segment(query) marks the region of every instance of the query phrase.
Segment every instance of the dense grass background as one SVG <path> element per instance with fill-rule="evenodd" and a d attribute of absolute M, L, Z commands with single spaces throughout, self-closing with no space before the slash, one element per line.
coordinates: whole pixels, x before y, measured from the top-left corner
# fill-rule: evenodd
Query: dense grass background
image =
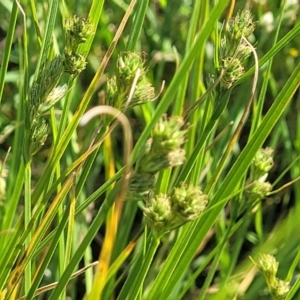
<path fill-rule="evenodd" d="M 20 3 L 8 0 L 0 3 L 0 50 L 1 60 L 0 85 L 0 299 L 18 299 L 24 295 L 31 300 L 37 291 L 42 292 L 36 299 L 221 299 L 299 299 L 300 219 L 300 116 L 300 102 L 298 88 L 300 81 L 299 51 L 300 39 L 299 5 L 297 1 L 187 1 L 121 1 L 24 1 Z M 186 159 L 182 165 L 163 170 L 155 174 L 153 193 L 170 194 L 182 182 L 200 187 L 208 197 L 208 206 L 199 218 L 158 236 L 145 220 L 142 209 L 151 195 L 136 201 L 123 199 L 127 184 L 125 163 L 134 169 L 153 129 L 164 114 L 185 117 L 186 127 L 185 143 Z M 63 73 L 58 84 L 68 84 L 68 93 L 42 116 L 49 125 L 49 133 L 44 144 L 34 156 L 27 155 L 30 120 L 29 98 L 31 88 L 43 68 L 43 62 L 63 53 L 65 45 L 65 21 L 75 15 L 88 18 L 94 28 L 78 51 L 89 63 L 77 77 Z M 155 100 L 125 111 L 129 125 L 115 126 L 109 118 L 97 117 L 83 125 L 78 124 L 86 110 L 109 102 L 105 93 L 107 80 L 118 73 L 117 59 L 125 51 L 144 53 L 147 78 L 154 88 L 157 96 Z M 255 82 L 255 61 L 253 53 L 244 63 L 245 74 L 227 90 L 218 83 L 204 100 L 186 117 L 185 112 L 209 89 L 209 82 L 220 74 L 218 55 L 223 23 L 248 7 L 257 23 L 254 33 L 248 37 L 258 55 L 259 75 Z M 253 159 L 260 148 L 274 148 L 274 164 L 266 178 L 273 190 L 254 204 L 247 192 L 254 179 Z M 264 272 L 259 272 L 259 257 L 263 254 L 273 254 L 280 265 L 276 277 L 289 282 L 290 292 L 282 298 L 272 295 Z M 243 125 L 241 119 L 250 102 L 249 112 Z M 133 137 L 133 152 L 130 151 L 130 132 Z M 251 104 L 251 91 L 254 87 L 254 98 Z M 126 149 L 131 152 L 130 161 L 126 155 Z"/>

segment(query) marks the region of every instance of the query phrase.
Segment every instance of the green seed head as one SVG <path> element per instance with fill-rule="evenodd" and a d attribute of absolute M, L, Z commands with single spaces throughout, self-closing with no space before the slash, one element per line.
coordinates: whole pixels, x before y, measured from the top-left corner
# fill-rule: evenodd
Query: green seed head
<path fill-rule="evenodd" d="M 264 275 L 267 278 L 271 281 L 274 281 L 275 277 L 276 279 L 276 274 L 278 270 L 278 265 L 280 264 L 276 261 L 275 257 L 269 254 L 261 254 L 259 258 L 258 263 L 257 265 L 259 269 Z"/>
<path fill-rule="evenodd" d="M 286 299 L 286 297 L 290 290 L 290 287 L 289 283 L 284 281 L 277 278 L 276 282 L 272 288 L 271 294 L 275 296 L 275 299 L 282 300 Z"/>
<path fill-rule="evenodd" d="M 251 202 L 255 202 L 258 200 L 264 199 L 272 189 L 272 185 L 268 182 L 260 181 L 261 180 L 257 180 L 253 182 L 250 187 L 247 191 L 247 196 L 249 197 L 249 201 Z"/>
<path fill-rule="evenodd" d="M 258 179 L 266 174 L 270 171 L 273 166 L 274 163 L 273 158 L 273 154 L 274 152 L 272 148 L 261 148 L 256 154 L 253 160 L 252 166 L 253 170 L 253 176 Z"/>
<path fill-rule="evenodd" d="M 253 17 L 251 14 L 250 10 L 246 9 L 239 13 L 237 14 L 235 18 L 231 20 L 226 24 L 224 33 L 227 38 L 232 41 L 235 40 L 239 40 L 243 37 L 247 37 L 251 34 L 252 34 L 255 28 L 255 22 L 253 21 Z"/>
<path fill-rule="evenodd" d="M 48 125 L 47 125 L 45 120 L 41 118 L 37 118 L 32 124 L 32 126 L 30 131 L 30 135 L 29 152 L 28 150 L 29 156 L 32 156 L 37 153 L 44 144 L 47 138 L 48 134 Z"/>
<path fill-rule="evenodd" d="M 149 139 L 145 147 L 143 155 L 141 154 L 137 164 L 137 169 L 139 173 L 149 173 L 153 174 L 167 168 L 180 165 L 184 163 L 185 159 L 185 150 L 181 148 L 182 144 L 184 143 L 184 139 L 186 132 L 186 130 L 182 128 L 184 124 L 183 119 L 179 117 L 174 116 L 168 119 L 164 116 L 156 125 L 153 130 L 151 139 Z"/>
<path fill-rule="evenodd" d="M 235 82 L 244 74 L 244 68 L 241 62 L 238 58 L 226 57 L 226 58 L 222 60 L 222 62 L 220 66 L 220 70 L 224 70 L 224 74 L 221 81 L 222 86 L 226 89 L 229 89 L 233 84 Z"/>
<path fill-rule="evenodd" d="M 70 54 L 66 52 L 64 54 L 64 72 L 68 73 L 69 74 L 73 77 L 75 77 L 79 75 L 86 67 L 87 63 L 84 56 L 80 54 L 72 53 Z"/>
<path fill-rule="evenodd" d="M 153 197 L 152 197 L 147 201 L 145 206 L 143 210 L 144 210 L 144 214 L 151 228 L 152 228 L 159 234 L 161 234 L 169 230 L 169 227 L 172 222 L 173 216 L 171 204 L 169 196 L 164 194 L 160 194 Z"/>
<path fill-rule="evenodd" d="M 172 207 L 174 212 L 178 217 L 186 222 L 194 219 L 200 216 L 206 207 L 207 203 L 208 203 L 208 199 L 207 195 L 203 194 L 200 188 L 192 185 L 187 185 L 182 183 L 178 188 L 174 188 L 173 192 L 171 196 Z"/>
<path fill-rule="evenodd" d="M 117 63 L 116 75 L 107 81 L 106 96 L 106 100 L 108 105 L 112 106 L 120 110 L 129 109 L 135 106 L 143 104 L 155 100 L 154 89 L 152 86 L 147 80 L 145 74 L 146 74 L 146 70 L 144 66 L 144 61 L 140 54 L 135 53 L 131 52 L 124 52 L 119 55 Z M 137 81 L 134 87 L 134 92 L 132 97 L 128 98 L 135 78 L 138 74 Z"/>
<path fill-rule="evenodd" d="M 255 24 L 253 21 L 252 16 L 249 10 L 243 10 L 242 12 L 237 14 L 235 18 L 226 23 L 222 31 L 222 36 L 220 42 L 219 67 L 218 71 L 220 76 L 222 73 L 222 79 L 221 84 L 225 89 L 229 89 L 244 73 L 244 69 L 243 65 L 246 58 L 248 58 L 252 51 L 252 49 L 245 40 L 255 29 Z"/>
<path fill-rule="evenodd" d="M 92 24 L 84 18 L 80 18 L 74 15 L 72 19 L 67 19 L 65 25 L 65 32 L 66 44 L 65 49 L 67 53 L 76 53 L 78 48 L 79 44 L 85 43 L 90 36 L 94 33 L 94 28 Z"/>
<path fill-rule="evenodd" d="M 120 90 L 130 90 L 134 78 L 135 78 L 137 70 L 139 69 L 141 73 L 138 81 L 141 81 L 144 76 L 146 71 L 144 67 L 144 61 L 140 55 L 136 53 L 132 52 L 124 52 L 119 55 L 117 62 L 117 67 L 116 71 L 117 83 Z"/>

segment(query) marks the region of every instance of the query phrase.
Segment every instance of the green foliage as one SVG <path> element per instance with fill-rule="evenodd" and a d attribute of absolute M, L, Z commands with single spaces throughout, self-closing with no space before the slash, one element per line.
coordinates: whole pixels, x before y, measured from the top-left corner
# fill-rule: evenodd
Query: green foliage
<path fill-rule="evenodd" d="M 0 299 L 118 299 L 209 299 L 298 299 L 300 295 L 299 263 L 300 255 L 299 217 L 300 213 L 300 129 L 298 88 L 300 83 L 299 41 L 300 23 L 298 17 L 299 4 L 292 1 L 239 1 L 232 7 L 229 0 L 209 1 L 132 0 L 93 1 L 89 7 L 85 0 L 62 2 L 53 0 L 48 3 L 6 0 L 0 3 L 0 53 L 1 57 L 0 90 Z"/>

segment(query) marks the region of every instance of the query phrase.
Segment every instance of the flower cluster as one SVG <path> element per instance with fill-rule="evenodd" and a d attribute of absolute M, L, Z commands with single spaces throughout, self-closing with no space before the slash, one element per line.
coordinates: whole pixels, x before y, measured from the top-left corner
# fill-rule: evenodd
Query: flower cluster
<path fill-rule="evenodd" d="M 129 200 L 144 200 L 146 195 L 148 195 L 152 190 L 154 185 L 155 175 L 160 171 L 172 167 L 178 166 L 184 163 L 185 159 L 185 151 L 182 147 L 185 140 L 186 129 L 184 129 L 184 122 L 182 118 L 174 116 L 169 118 L 169 119 L 164 115 L 159 122 L 155 126 L 152 132 L 151 138 L 147 142 L 140 154 L 133 173 L 131 177 L 130 183 L 126 198 Z"/>
<path fill-rule="evenodd" d="M 222 32 L 222 36 L 220 44 L 219 65 L 219 72 L 222 76 L 221 84 L 225 89 L 229 89 L 233 84 L 236 81 L 244 74 L 244 70 L 243 63 L 247 57 L 251 54 L 252 51 L 250 47 L 244 39 L 253 33 L 255 27 L 255 23 L 253 22 L 253 18 L 249 10 L 246 9 L 236 15 L 236 17 L 225 24 Z"/>
<path fill-rule="evenodd" d="M 185 151 L 182 147 L 185 140 L 186 129 L 184 127 L 184 122 L 182 118 L 174 116 L 169 118 L 163 116 L 159 122 L 155 125 L 150 138 L 141 152 L 138 159 L 131 179 L 126 197 L 129 200 L 144 200 L 145 204 L 143 211 L 149 225 L 158 236 L 182 225 L 187 222 L 195 219 L 202 213 L 206 206 L 207 202 L 207 196 L 203 194 L 199 187 L 182 184 L 178 187 L 174 188 L 171 195 L 162 194 L 154 195 L 153 189 L 155 181 L 155 177 L 158 172 L 167 168 L 182 165 L 185 160 Z"/>
<path fill-rule="evenodd" d="M 281 299 L 285 299 L 290 289 L 289 283 L 282 280 L 276 277 L 276 276 L 278 269 L 279 264 L 276 260 L 274 256 L 267 254 L 262 254 L 258 260 L 257 265 L 258 268 L 263 275 L 266 281 L 270 293 L 274 298 L 279 300 Z"/>
<path fill-rule="evenodd" d="M 57 87 L 56 87 L 63 72 L 63 61 L 62 57 L 58 56 L 52 60 L 44 63 L 39 74 L 29 90 L 27 111 L 28 110 L 26 121 L 27 136 L 26 137 L 25 158 L 28 159 L 39 151 L 46 139 L 48 134 L 48 126 L 43 116 L 43 113 L 50 109 L 52 106 L 64 96 L 67 90 L 66 84 L 58 88 L 62 91 L 57 95 Z"/>
<path fill-rule="evenodd" d="M 261 180 L 255 180 L 251 185 L 246 194 L 247 194 L 248 202 L 253 204 L 257 203 L 257 201 L 265 198 L 268 193 L 272 190 L 272 186 L 269 182 L 265 182 Z"/>
<path fill-rule="evenodd" d="M 177 166 L 183 164 L 185 160 L 185 150 L 181 148 L 185 140 L 186 130 L 183 128 L 184 124 L 183 118 L 174 116 L 168 119 L 164 116 L 155 126 L 152 133 L 152 137 L 148 141 L 145 147 L 143 154 L 140 158 L 137 163 L 136 169 L 138 173 L 147 173 L 154 174 L 164 169 L 171 167 Z"/>
<path fill-rule="evenodd" d="M 87 63 L 84 56 L 79 51 L 79 45 L 85 43 L 89 37 L 93 34 L 94 30 L 93 25 L 84 18 L 80 18 L 75 16 L 71 19 L 66 20 L 65 27 L 65 37 L 66 43 L 64 51 L 64 71 L 74 77 L 75 77 L 81 72 L 85 69 Z"/>
<path fill-rule="evenodd" d="M 66 95 L 68 88 L 66 84 L 58 85 L 61 76 L 64 71 L 74 76 L 78 75 L 84 68 L 86 64 L 84 57 L 76 52 L 80 43 L 84 43 L 92 32 L 91 25 L 83 19 L 76 17 L 66 22 L 66 43 L 64 52 L 64 56 L 57 56 L 50 60 L 45 61 L 42 65 L 41 69 L 29 90 L 28 96 L 27 111 L 25 122 L 26 129 L 24 153 L 25 160 L 30 160 L 33 155 L 36 154 L 46 141 L 48 133 L 48 125 L 43 115 L 61 99 Z"/>
<path fill-rule="evenodd" d="M 265 177 L 273 166 L 274 163 L 273 158 L 274 151 L 272 148 L 266 147 L 268 148 L 263 148 L 258 151 L 255 156 L 253 160 L 252 169 L 254 178 L 258 179 L 262 177 Z"/>
<path fill-rule="evenodd" d="M 272 187 L 270 183 L 266 181 L 268 173 L 273 166 L 274 162 L 273 161 L 273 155 L 274 151 L 270 148 L 261 148 L 256 154 L 253 160 L 251 168 L 252 168 L 252 177 L 253 181 L 250 187 L 247 191 L 247 194 L 250 200 L 250 202 L 255 203 L 263 198 L 271 191 Z"/>
<path fill-rule="evenodd" d="M 206 207 L 209 198 L 202 192 L 200 188 L 192 185 L 187 185 L 182 183 L 180 186 L 174 189 L 170 196 L 163 194 L 155 195 L 154 197 L 150 197 L 146 202 L 144 209 L 144 214 L 148 223 L 153 230 L 159 236 L 166 232 L 167 232 L 199 217 Z"/>
<path fill-rule="evenodd" d="M 119 55 L 117 62 L 116 75 L 115 75 L 107 81 L 106 94 L 106 98 L 107 104 L 121 110 L 127 109 L 139 105 L 146 103 L 155 99 L 154 93 L 154 89 L 151 84 L 147 81 L 146 76 L 146 70 L 144 66 L 144 61 L 141 55 L 131 52 L 124 52 Z M 132 87 L 133 82 L 137 75 L 137 79 L 136 85 L 134 88 L 134 92 L 131 98 L 132 99 L 128 99 L 129 94 Z M 138 77 L 137 72 L 139 72 Z"/>
<path fill-rule="evenodd" d="M 251 167 L 251 182 L 248 187 L 245 194 L 247 200 L 243 202 L 241 207 L 241 211 L 244 211 L 246 209 L 250 210 L 256 207 L 258 202 L 266 197 L 272 190 L 272 186 L 270 182 L 266 181 L 268 174 L 269 170 L 273 167 L 273 149 L 269 148 L 261 148 L 256 154 L 253 159 Z"/>
<path fill-rule="evenodd" d="M 78 46 L 81 44 L 85 43 L 90 36 L 94 33 L 94 30 L 93 25 L 84 18 L 80 18 L 74 15 L 72 19 L 67 19 L 65 23 L 65 32 L 66 40 L 65 51 L 69 53 L 73 52 L 77 52 Z"/>

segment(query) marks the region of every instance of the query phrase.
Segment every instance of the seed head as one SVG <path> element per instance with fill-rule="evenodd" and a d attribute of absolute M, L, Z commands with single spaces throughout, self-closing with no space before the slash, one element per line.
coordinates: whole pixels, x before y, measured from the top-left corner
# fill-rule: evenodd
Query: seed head
<path fill-rule="evenodd" d="M 136 169 L 137 169 L 139 173 L 148 173 L 153 174 L 167 168 L 180 165 L 184 163 L 185 159 L 185 150 L 181 148 L 181 147 L 184 142 L 184 137 L 186 133 L 186 130 L 182 128 L 184 124 L 183 119 L 179 117 L 174 116 L 168 119 L 164 116 L 156 125 L 153 130 L 152 134 L 152 138 L 148 140 L 143 153 L 138 160 Z"/>
<path fill-rule="evenodd" d="M 90 36 L 94 33 L 94 28 L 92 24 L 84 18 L 80 18 L 74 15 L 72 19 L 67 19 L 65 25 L 65 34 L 66 40 L 65 51 L 70 54 L 72 53 L 76 53 L 78 48 L 79 44 L 85 43 Z"/>
<path fill-rule="evenodd" d="M 252 169 L 253 167 L 253 177 L 257 178 L 258 179 L 268 173 L 273 166 L 274 162 L 273 160 L 273 156 L 274 150 L 271 148 L 261 148 L 256 154 L 253 160 Z"/>
<path fill-rule="evenodd" d="M 183 183 L 178 187 L 174 189 L 171 195 L 172 208 L 175 214 L 181 219 L 185 222 L 190 221 L 199 217 L 206 207 L 208 201 L 208 197 L 201 191 L 200 187 L 189 185 Z"/>
<path fill-rule="evenodd" d="M 48 125 L 47 125 L 45 120 L 41 118 L 37 118 L 33 123 L 30 132 L 29 154 L 29 156 L 32 156 L 37 153 L 44 144 L 47 138 L 48 134 Z"/>
<path fill-rule="evenodd" d="M 164 194 L 160 194 L 153 197 L 152 197 L 147 201 L 145 206 L 143 210 L 144 210 L 144 214 L 151 228 L 153 228 L 157 234 L 161 234 L 169 230 L 170 226 L 171 222 L 172 224 L 173 214 L 171 204 L 169 196 Z"/>

